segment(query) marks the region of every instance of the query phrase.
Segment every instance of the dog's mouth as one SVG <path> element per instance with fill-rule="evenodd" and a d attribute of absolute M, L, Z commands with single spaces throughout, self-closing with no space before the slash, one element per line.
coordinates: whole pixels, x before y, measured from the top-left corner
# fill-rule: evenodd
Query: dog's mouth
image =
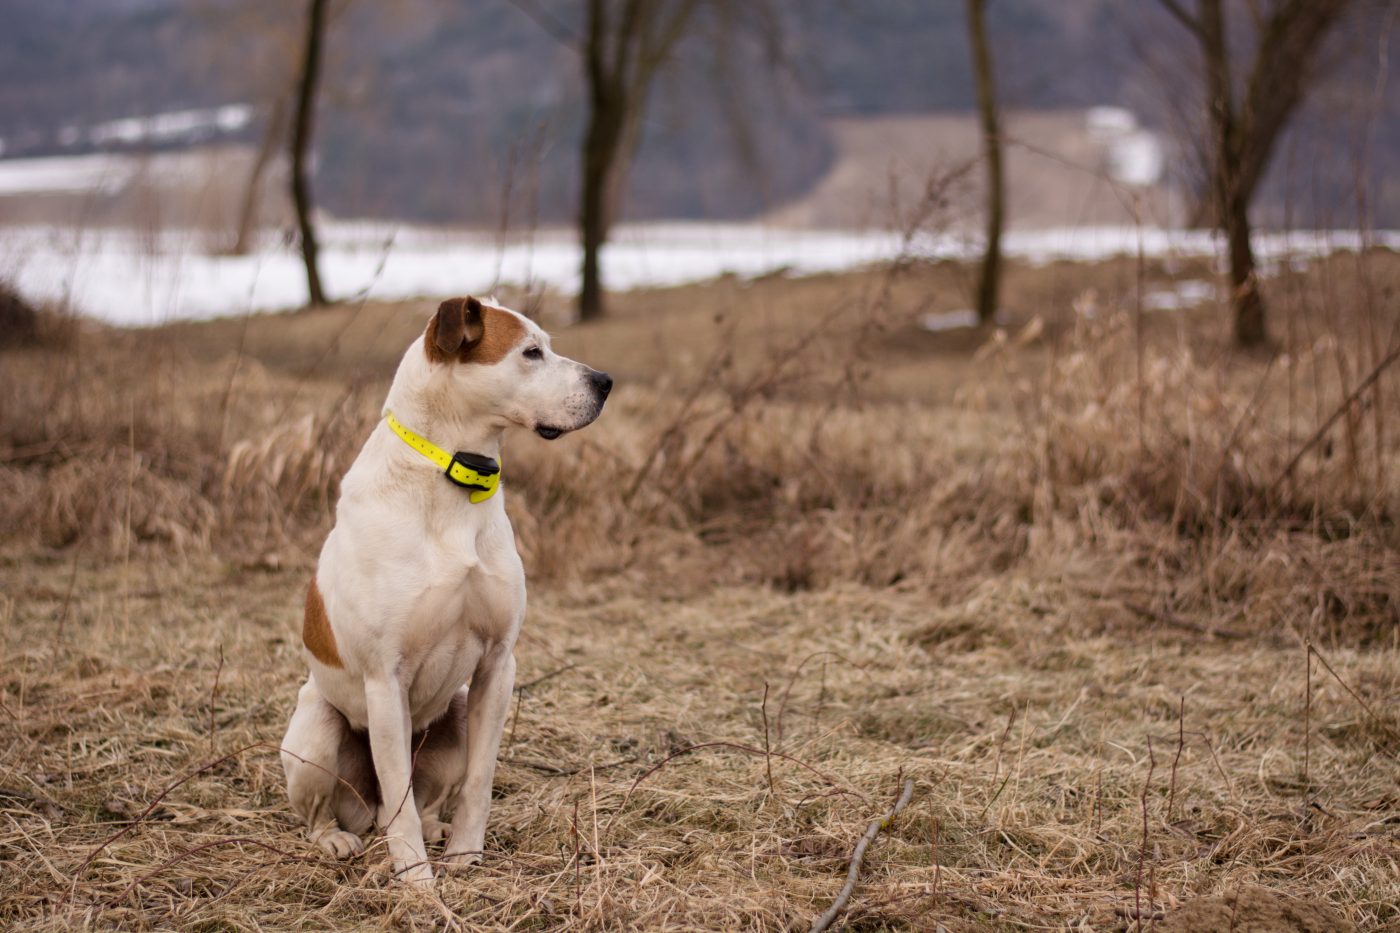
<path fill-rule="evenodd" d="M 552 440 L 556 439 L 565 433 L 565 429 L 547 425 L 538 425 L 535 429 L 536 433 L 541 437 L 547 440 Z"/>

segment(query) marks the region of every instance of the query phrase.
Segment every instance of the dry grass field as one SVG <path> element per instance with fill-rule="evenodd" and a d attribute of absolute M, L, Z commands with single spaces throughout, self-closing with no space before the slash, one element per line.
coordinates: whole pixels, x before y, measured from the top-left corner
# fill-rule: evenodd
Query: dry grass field
<path fill-rule="evenodd" d="M 337 863 L 306 844 L 285 803 L 276 749 L 302 675 L 298 607 L 344 471 L 375 418 L 394 363 L 434 303 L 357 306 L 130 331 L 69 327 L 38 347 L 0 351 L 0 926 L 36 930 L 514 929 L 806 930 L 842 888 L 854 844 L 912 779 L 912 802 L 878 834 L 838 928 L 849 930 L 1400 930 L 1400 365 L 1377 370 L 1400 332 L 1400 256 L 1376 251 L 1281 269 L 1267 281 L 1279 353 L 1260 358 L 1232 353 L 1220 303 L 1149 312 L 1184 281 L 1215 280 L 1204 264 L 1123 261 L 1010 269 L 1003 331 L 927 333 L 916 317 L 965 304 L 968 269 L 947 263 L 803 279 L 733 280 L 618 296 L 611 321 L 559 330 L 555 347 L 614 373 L 619 386 L 598 425 L 553 444 L 522 435 L 508 444 L 506 494 L 533 586 L 484 863 L 419 895 L 391 881 L 382 847 Z M 527 302 L 548 323 L 563 301 L 547 294 Z"/>

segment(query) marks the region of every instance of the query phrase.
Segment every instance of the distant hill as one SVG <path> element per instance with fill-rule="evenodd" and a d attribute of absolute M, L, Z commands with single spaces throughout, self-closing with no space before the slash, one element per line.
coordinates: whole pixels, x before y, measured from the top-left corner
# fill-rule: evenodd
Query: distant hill
<path fill-rule="evenodd" d="M 577 57 L 509 0 L 349 0 L 333 16 L 317 152 L 317 193 L 326 208 L 337 215 L 520 225 L 571 218 L 583 92 Z M 783 23 L 776 43 L 730 35 L 723 55 L 697 36 L 656 88 L 625 207 L 627 218 L 738 218 L 769 212 L 810 193 L 835 165 L 842 117 L 968 111 L 973 99 L 961 2 L 918 0 L 779 0 Z M 295 68 L 303 4 L 286 0 L 6 0 L 0 17 L 0 157 L 79 154 L 96 150 L 177 148 L 198 143 L 257 143 L 277 95 L 287 95 Z M 991 6 L 990 25 L 1003 97 L 1009 109 L 1063 111 L 1108 104 L 1129 107 L 1150 127 L 1167 137 L 1199 110 L 1193 51 L 1180 29 L 1147 0 L 999 0 Z M 1354 215 L 1357 142 L 1370 145 L 1366 209 L 1380 225 L 1400 226 L 1400 97 L 1377 86 L 1380 0 L 1365 0 L 1336 42 L 1327 76 L 1281 154 L 1258 212 L 1265 222 L 1341 225 Z M 244 105 L 251 107 L 247 121 L 230 121 L 200 138 L 95 135 L 91 128 L 127 118 Z M 569 28 L 579 19 L 577 0 L 535 0 L 524 7 L 543 11 Z"/>
<path fill-rule="evenodd" d="M 1131 113 L 1113 107 L 1087 110 L 1018 110 L 1005 113 L 1007 191 L 1006 220 L 1014 229 L 1143 225 L 1175 226 L 1185 213 L 1179 196 L 1162 172 L 1166 141 L 1133 125 Z M 832 228 L 903 227 L 930 193 L 928 179 L 933 178 L 937 205 L 926 223 L 956 231 L 979 227 L 986 177 L 980 166 L 981 134 L 975 114 L 845 116 L 827 121 L 837 147 L 833 168 L 805 195 L 783 204 L 765 217 L 770 223 L 800 227 Z M 1122 125 L 1106 129 L 1094 123 L 1114 118 Z"/>

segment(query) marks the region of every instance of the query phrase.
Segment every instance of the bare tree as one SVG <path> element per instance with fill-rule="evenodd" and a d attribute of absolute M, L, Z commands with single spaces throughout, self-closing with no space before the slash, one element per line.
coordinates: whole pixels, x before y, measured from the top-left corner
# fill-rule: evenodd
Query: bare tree
<path fill-rule="evenodd" d="M 220 79 L 220 84 L 231 98 L 248 102 L 259 114 L 260 138 L 237 202 L 233 240 L 228 250 L 235 255 L 246 255 L 253 247 L 253 238 L 264 219 L 258 215 L 268 200 L 263 196 L 268 174 L 284 147 L 295 79 L 301 64 L 304 26 L 300 9 L 281 0 L 244 0 L 233 4 L 220 0 L 189 0 L 190 14 L 198 19 L 200 41 L 191 45 L 187 54 Z"/>
<path fill-rule="evenodd" d="M 318 248 L 312 217 L 312 201 L 307 168 L 307 159 L 313 133 L 314 108 L 325 27 L 327 0 L 310 0 L 305 39 L 305 49 L 298 89 L 298 96 L 292 144 L 292 196 L 300 230 L 301 248 L 307 276 L 309 300 L 312 307 L 328 304 L 320 279 L 317 261 Z"/>
<path fill-rule="evenodd" d="M 245 187 L 240 207 L 235 241 L 231 251 L 235 255 L 245 255 L 250 251 L 253 233 L 257 225 L 257 210 L 261 192 L 263 177 L 282 136 L 285 119 L 286 101 L 284 97 L 279 96 L 273 102 L 263 134 L 263 138 L 256 153 Z"/>
<path fill-rule="evenodd" d="M 987 172 L 986 240 L 977 289 L 977 312 L 979 321 L 985 324 L 993 320 L 997 311 L 1001 263 L 1001 236 L 1004 223 L 1004 187 L 1002 146 L 999 111 L 996 95 L 992 57 L 986 31 L 985 14 L 988 0 L 967 0 L 967 14 Z"/>
<path fill-rule="evenodd" d="M 1179 0 L 1159 0 L 1162 6 L 1191 33 L 1199 45 L 1203 57 L 1210 138 L 1207 142 L 1210 218 L 1227 239 L 1235 341 L 1245 347 L 1264 345 L 1268 340 L 1265 305 L 1259 290 L 1250 238 L 1249 207 L 1284 128 L 1306 95 L 1324 39 L 1351 4 L 1351 0 L 1252 0 L 1247 5 L 1255 28 L 1254 55 L 1247 71 L 1237 76 L 1232 61 L 1228 19 L 1223 0 L 1197 0 L 1194 16 Z"/>
<path fill-rule="evenodd" d="M 730 79 L 735 64 L 730 58 L 738 32 L 755 33 L 764 44 L 770 68 L 781 65 L 780 16 L 771 0 L 585 0 L 581 35 L 535 0 L 510 1 L 554 38 L 580 54 L 587 98 L 586 126 L 580 152 L 580 185 L 579 228 L 583 254 L 579 305 L 581 319 L 601 318 L 605 309 L 599 257 L 620 209 L 630 166 L 641 137 L 641 123 L 656 79 L 687 35 L 698 34 L 713 47 L 718 81 Z M 744 151 L 746 126 L 734 113 L 726 114 Z M 714 28 L 707 33 L 695 28 L 703 13 Z"/>
<path fill-rule="evenodd" d="M 603 316 L 604 306 L 599 259 L 617 212 L 630 161 L 639 138 L 640 123 L 655 78 L 660 68 L 669 60 L 700 5 L 698 0 L 587 0 L 582 57 L 588 97 L 587 125 L 581 151 L 581 196 L 579 221 L 583 255 L 579 310 L 582 320 Z"/>

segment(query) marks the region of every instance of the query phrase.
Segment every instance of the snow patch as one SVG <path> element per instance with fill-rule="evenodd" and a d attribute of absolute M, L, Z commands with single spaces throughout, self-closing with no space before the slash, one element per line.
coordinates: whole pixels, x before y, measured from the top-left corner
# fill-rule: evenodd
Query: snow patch
<path fill-rule="evenodd" d="M 94 155 L 0 160 L 0 195 L 68 193 L 86 193 L 111 194 L 121 189 L 135 175 L 135 166 L 126 158 L 96 154 Z"/>
<path fill-rule="evenodd" d="M 208 256 L 203 235 L 176 230 L 153 236 L 115 230 L 76 231 L 29 226 L 0 228 L 0 274 L 36 300 L 67 302 L 79 311 L 113 323 L 133 325 L 296 307 L 306 302 L 304 273 L 298 253 L 274 234 L 266 236 L 258 252 L 247 256 Z M 531 238 L 502 239 L 491 234 L 375 223 L 327 222 L 322 229 L 322 275 L 329 293 L 340 299 L 369 298 L 387 300 L 488 292 L 501 283 L 541 284 L 572 294 L 579 286 L 580 250 L 572 229 L 544 229 Z M 612 289 L 675 285 L 730 274 L 750 279 L 784 268 L 796 275 L 845 270 L 908 255 L 928 260 L 976 258 L 981 249 L 975 238 L 952 234 L 926 235 L 908 241 L 896 234 L 876 231 L 790 230 L 753 224 L 665 223 L 621 225 L 602 254 L 604 282 Z M 1063 260 L 1090 261 L 1123 255 L 1219 257 L 1217 239 L 1209 232 L 1123 227 L 1013 231 L 1002 239 L 1006 256 L 1037 264 Z M 1258 235 L 1253 244 L 1260 263 L 1294 260 L 1374 244 L 1400 249 L 1400 232 L 1379 233 L 1365 241 L 1354 231 Z"/>
<path fill-rule="evenodd" d="M 969 309 L 959 309 L 945 312 L 928 312 L 920 315 L 918 320 L 921 328 L 931 332 L 942 332 L 977 327 L 979 320 L 976 311 Z"/>
<path fill-rule="evenodd" d="M 203 140 L 218 134 L 235 132 L 247 126 L 252 120 L 253 108 L 245 104 L 234 104 L 215 108 L 175 111 L 147 116 L 123 118 L 93 125 L 87 132 L 87 140 L 96 145 L 116 143 L 131 144 L 142 142 L 167 143 L 177 141 L 193 142 Z"/>
<path fill-rule="evenodd" d="M 1177 311 L 1195 307 L 1217 297 L 1216 287 L 1211 283 L 1199 280 L 1183 280 L 1172 284 L 1170 288 L 1153 289 L 1143 295 L 1143 309 L 1153 311 Z"/>

